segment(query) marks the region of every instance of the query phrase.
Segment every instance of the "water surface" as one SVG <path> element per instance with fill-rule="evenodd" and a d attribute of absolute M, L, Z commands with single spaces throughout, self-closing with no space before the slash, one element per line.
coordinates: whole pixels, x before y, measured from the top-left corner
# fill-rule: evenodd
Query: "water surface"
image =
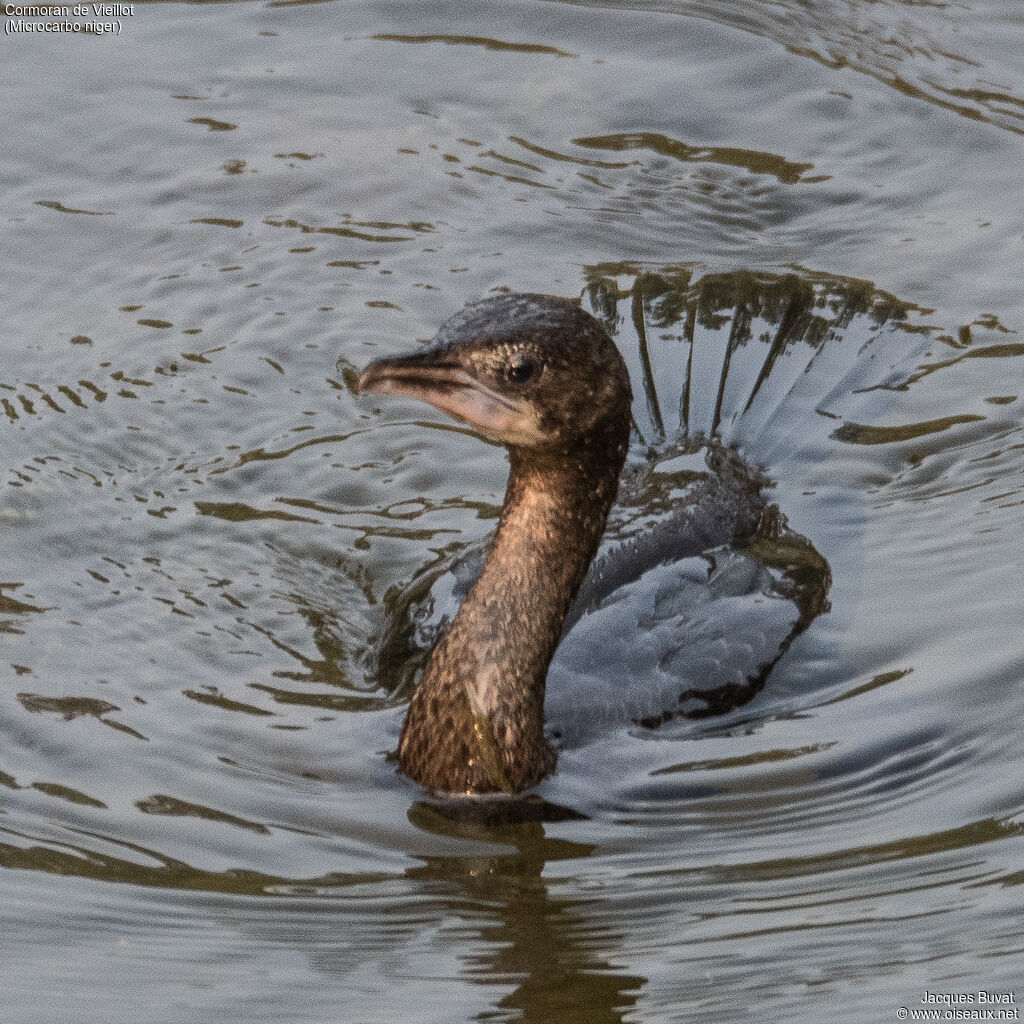
<path fill-rule="evenodd" d="M 1023 992 L 1024 790 L 1021 601 L 1024 453 L 1020 406 L 1023 76 L 1017 3 L 691 1 L 655 4 L 136 3 L 117 36 L 4 35 L 2 472 L 0 874 L 6 918 L 2 991 L 13 1020 L 293 1021 L 494 1020 L 887 1020 L 929 992 Z M 637 457 L 683 433 L 715 432 L 773 478 L 772 497 L 832 567 L 831 606 L 795 641 L 750 703 L 725 717 L 610 728 L 568 745 L 540 793 L 565 819 L 496 824 L 452 821 L 425 804 L 389 763 L 409 689 L 388 645 L 415 589 L 488 536 L 502 503 L 505 454 L 415 403 L 354 396 L 354 373 L 372 357 L 410 349 L 464 303 L 500 287 L 578 297 L 610 325 L 634 376 Z M 640 626 L 604 641 L 625 660 L 645 646 Z M 587 640 L 562 656 L 581 677 L 596 648 Z M 618 529 L 645 513 L 642 502 L 617 512 Z"/>

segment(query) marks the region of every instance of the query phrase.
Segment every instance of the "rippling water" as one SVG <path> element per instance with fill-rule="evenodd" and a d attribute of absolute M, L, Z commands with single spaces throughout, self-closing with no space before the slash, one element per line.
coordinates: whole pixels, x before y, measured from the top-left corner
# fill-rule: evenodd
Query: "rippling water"
<path fill-rule="evenodd" d="M 17 1021 L 736 1020 L 885 1022 L 926 993 L 1023 993 L 1024 757 L 1021 753 L 1024 446 L 1020 407 L 1024 17 L 1014 2 L 715 0 L 604 3 L 136 3 L 117 36 L 4 35 L 2 470 L 0 860 L 5 914 L 2 1001 Z M 771 496 L 831 566 L 830 609 L 797 638 L 752 701 L 725 716 L 605 730 L 567 747 L 539 794 L 562 813 L 508 824 L 454 821 L 425 804 L 389 763 L 409 690 L 394 637 L 417 594 L 493 529 L 507 472 L 504 453 L 417 404 L 355 397 L 354 373 L 373 356 L 410 349 L 465 302 L 502 287 L 580 297 L 613 331 L 634 376 L 637 458 L 681 433 L 718 433 L 775 481 Z M 566 646 L 563 671 L 586 678 L 587 658 L 630 660 L 646 649 L 643 627 Z M 657 490 L 629 493 L 612 526 L 625 533 L 666 496 Z M 710 602 L 702 622 L 750 622 L 756 607 Z"/>

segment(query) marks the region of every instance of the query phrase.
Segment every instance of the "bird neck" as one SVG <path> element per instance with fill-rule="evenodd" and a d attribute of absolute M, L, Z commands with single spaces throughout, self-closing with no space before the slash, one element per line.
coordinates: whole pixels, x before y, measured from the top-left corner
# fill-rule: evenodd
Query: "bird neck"
<path fill-rule="evenodd" d="M 554 756 L 543 735 L 544 680 L 572 600 L 598 547 L 615 493 L 628 441 L 628 424 L 615 435 L 595 437 L 583 450 L 543 456 L 510 448 L 510 473 L 502 515 L 483 570 L 429 660 L 406 719 L 399 748 L 399 761 L 402 771 L 431 790 L 451 792 L 515 792 L 535 784 L 554 767 Z"/>

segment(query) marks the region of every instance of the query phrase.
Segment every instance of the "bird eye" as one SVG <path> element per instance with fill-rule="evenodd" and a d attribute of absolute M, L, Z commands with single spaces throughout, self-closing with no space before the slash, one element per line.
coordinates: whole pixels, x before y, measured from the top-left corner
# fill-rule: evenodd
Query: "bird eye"
<path fill-rule="evenodd" d="M 531 356 L 525 355 L 517 355 L 510 363 L 507 369 L 507 376 L 510 381 L 514 383 L 521 384 L 527 382 L 534 376 L 537 369 L 537 363 Z"/>

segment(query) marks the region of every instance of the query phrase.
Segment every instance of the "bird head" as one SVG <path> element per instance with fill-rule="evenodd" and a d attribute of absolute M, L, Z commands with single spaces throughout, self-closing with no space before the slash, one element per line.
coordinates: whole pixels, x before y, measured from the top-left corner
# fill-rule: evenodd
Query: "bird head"
<path fill-rule="evenodd" d="M 507 294 L 477 302 L 444 323 L 430 346 L 413 354 L 376 360 L 365 368 L 358 381 L 359 392 L 403 395 L 427 402 L 453 418 L 466 423 L 483 436 L 513 448 L 541 451 L 570 450 L 597 433 L 606 422 L 628 422 L 631 395 L 628 374 L 622 357 L 601 324 L 571 301 L 536 295 Z"/>

